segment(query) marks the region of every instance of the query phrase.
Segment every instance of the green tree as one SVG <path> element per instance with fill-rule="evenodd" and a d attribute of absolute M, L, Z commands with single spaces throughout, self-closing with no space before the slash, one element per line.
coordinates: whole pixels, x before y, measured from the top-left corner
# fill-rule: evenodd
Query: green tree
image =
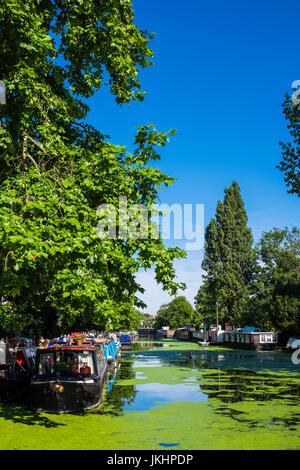
<path fill-rule="evenodd" d="M 169 326 L 171 330 L 173 330 L 193 323 L 194 319 L 194 310 L 192 306 L 184 296 L 180 296 L 173 299 L 169 304 L 163 304 L 159 309 L 156 316 L 154 328 L 158 329 L 164 326 Z"/>
<path fill-rule="evenodd" d="M 156 314 L 154 323 L 154 327 L 155 329 L 159 329 L 163 326 L 169 326 L 169 322 L 168 309 L 169 304 L 162 304 Z"/>
<path fill-rule="evenodd" d="M 121 330 L 125 330 L 136 331 L 140 328 L 143 327 L 151 327 L 153 321 L 152 320 L 150 314 L 144 313 L 133 307 L 132 307 L 130 311 L 126 310 L 122 316 L 121 314 L 122 322 L 119 326 L 120 331 Z"/>
<path fill-rule="evenodd" d="M 135 274 L 139 269 L 155 268 L 157 282 L 172 294 L 184 285 L 175 282 L 174 259 L 185 256 L 181 249 L 164 247 L 161 238 L 135 239 L 120 235 L 119 227 L 115 238 L 98 238 L 97 227 L 100 218 L 97 208 L 103 203 L 118 208 L 120 196 L 128 198 L 128 205 L 142 204 L 149 210 L 156 201 L 161 187 L 171 185 L 174 180 L 150 165 L 152 161 L 160 158 L 157 148 L 165 145 L 174 131 L 167 133 L 157 132 L 152 124 L 138 127 L 132 154 L 126 148 L 108 142 L 105 136 L 86 122 L 88 110 L 87 99 L 106 83 L 119 104 L 143 99 L 138 73 L 139 69 L 151 65 L 152 50 L 147 46 L 152 35 L 134 25 L 134 14 L 130 1 L 110 0 L 95 2 L 91 0 L 14 0 L 0 4 L 0 77 L 6 83 L 7 104 L 0 107 L 2 127 L 0 131 L 0 257 L 0 292 L 4 301 L 0 306 L 0 316 L 5 328 L 22 328 L 27 317 L 28 326 L 53 332 L 58 328 L 71 328 L 75 326 L 102 328 L 107 327 L 118 328 L 134 306 L 144 306 L 137 296 L 144 290 L 136 281 Z"/>
<path fill-rule="evenodd" d="M 291 98 L 288 94 L 283 104 L 283 111 L 288 123 L 288 128 L 292 139 L 291 142 L 286 143 L 280 142 L 282 159 L 278 167 L 284 174 L 284 180 L 288 188 L 288 193 L 294 193 L 300 196 L 300 105 L 294 105 Z"/>
<path fill-rule="evenodd" d="M 211 325 L 216 324 L 216 305 L 215 296 L 211 292 L 214 290 L 209 288 L 209 282 L 207 279 L 200 287 L 195 297 L 195 311 L 198 316 L 200 321 L 198 323 L 206 324 L 207 326 Z M 219 313 L 220 324 L 223 317 L 221 310 Z"/>
<path fill-rule="evenodd" d="M 238 327 L 242 321 L 243 312 L 249 301 L 253 281 L 255 262 L 255 254 L 252 246 L 253 240 L 251 230 L 247 225 L 247 215 L 237 182 L 233 181 L 230 187 L 225 189 L 224 202 L 218 201 L 216 212 L 216 217 L 211 220 L 206 229 L 205 236 L 205 252 L 202 267 L 206 272 L 204 276 L 204 285 L 198 294 L 197 311 L 207 309 L 207 318 L 216 317 L 216 303 L 220 304 L 220 320 L 227 321 Z"/>
<path fill-rule="evenodd" d="M 260 312 L 263 318 L 268 317 L 270 326 L 283 333 L 285 337 L 291 335 L 300 335 L 300 299 L 299 295 L 300 289 L 300 231 L 296 227 L 290 230 L 286 228 L 282 230 L 275 228 L 273 230 L 264 233 L 259 244 L 260 266 L 260 270 L 258 274 L 258 286 L 255 300 L 260 308 Z"/>

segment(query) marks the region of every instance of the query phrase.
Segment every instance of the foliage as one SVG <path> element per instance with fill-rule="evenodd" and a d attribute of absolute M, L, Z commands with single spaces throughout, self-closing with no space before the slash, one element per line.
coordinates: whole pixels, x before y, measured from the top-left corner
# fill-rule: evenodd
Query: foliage
<path fill-rule="evenodd" d="M 207 273 L 203 276 L 204 284 L 200 289 L 196 298 L 196 310 L 204 315 L 207 323 L 216 318 L 216 303 L 220 304 L 220 320 L 227 321 L 238 327 L 242 320 L 242 314 L 249 299 L 254 272 L 255 262 L 255 255 L 252 246 L 253 241 L 251 231 L 247 226 L 247 216 L 238 183 L 234 180 L 230 187 L 225 189 L 224 202 L 218 201 L 216 212 L 216 217 L 212 218 L 206 229 L 205 236 L 205 252 L 202 267 Z"/>
<path fill-rule="evenodd" d="M 264 233 L 259 244 L 259 253 L 260 269 L 257 277 L 258 283 L 256 298 L 262 313 L 267 312 L 270 324 L 277 330 L 284 332 L 288 335 L 292 334 L 295 335 L 300 334 L 300 299 L 299 295 L 300 289 L 300 241 L 299 236 L 300 232 L 298 228 L 288 229 L 275 229 Z"/>
<path fill-rule="evenodd" d="M 163 304 L 159 309 L 156 316 L 154 326 L 156 329 L 160 329 L 163 326 L 169 326 L 171 330 L 173 330 L 193 323 L 194 319 L 194 311 L 192 306 L 187 300 L 184 296 L 180 296 L 173 299 L 169 304 Z"/>
<path fill-rule="evenodd" d="M 253 249 L 251 232 L 247 225 L 247 217 L 237 182 L 233 183 L 225 192 L 224 203 L 218 202 L 216 213 L 216 217 L 211 220 L 206 229 L 205 238 L 205 252 L 202 266 L 206 271 L 204 282 L 200 287 L 195 298 L 195 307 L 197 312 L 202 315 L 205 323 L 209 325 L 216 323 L 216 302 L 220 304 L 219 319 L 220 323 L 230 322 L 234 327 L 252 325 L 266 331 L 274 329 L 281 332 L 285 338 L 291 335 L 300 334 L 300 303 L 299 296 L 300 288 L 299 267 L 300 259 L 299 230 L 295 228 L 291 230 L 285 229 L 274 229 L 269 232 L 265 232 L 257 246 Z"/>
<path fill-rule="evenodd" d="M 129 306 L 124 306 L 121 304 L 117 306 L 118 314 L 118 318 L 120 318 L 120 320 L 116 326 L 115 329 L 119 330 L 120 331 L 137 331 L 140 326 L 141 321 L 143 314 L 133 306 L 129 308 Z"/>
<path fill-rule="evenodd" d="M 173 294 L 183 285 L 175 282 L 174 260 L 185 255 L 180 249 L 164 247 L 160 236 L 156 239 L 99 238 L 96 229 L 100 217 L 97 210 L 100 204 L 110 204 L 117 208 L 120 196 L 128 198 L 128 204 L 144 204 L 148 211 L 157 200 L 160 188 L 172 184 L 173 180 L 151 165 L 151 161 L 159 159 L 157 146 L 164 146 L 174 132 L 157 132 L 152 124 L 138 127 L 132 154 L 125 147 L 109 143 L 103 135 L 85 121 L 89 109 L 86 100 L 106 82 L 118 103 L 128 103 L 132 100 L 143 100 L 137 71 L 151 64 L 152 50 L 147 46 L 152 35 L 134 26 L 134 14 L 129 1 L 107 0 L 103 2 L 59 0 L 13 0 L 0 5 L 1 67 L 0 77 L 7 85 L 7 104 L 0 109 L 2 125 L 0 132 L 0 257 L 0 291 L 5 303 L 0 305 L 0 316 L 7 329 L 24 329 L 22 319 L 28 317 L 31 329 L 52 333 L 59 328 L 79 329 L 117 327 L 134 306 L 143 306 L 137 295 L 144 290 L 136 283 L 135 274 L 139 269 L 155 268 L 157 282 Z"/>
<path fill-rule="evenodd" d="M 283 104 L 283 111 L 288 123 L 288 127 L 292 140 L 291 142 L 286 143 L 280 142 L 282 157 L 282 159 L 278 167 L 284 174 L 284 180 L 288 188 L 288 193 L 294 193 L 300 196 L 300 105 L 294 105 L 290 96 L 288 94 Z"/>
<path fill-rule="evenodd" d="M 208 325 L 212 325 L 216 323 L 216 303 L 214 297 L 210 291 L 209 287 L 209 282 L 205 281 L 200 287 L 195 297 L 195 312 L 202 317 L 202 323 Z M 221 314 L 219 315 L 220 321 L 223 317 L 222 312 L 218 312 Z"/>

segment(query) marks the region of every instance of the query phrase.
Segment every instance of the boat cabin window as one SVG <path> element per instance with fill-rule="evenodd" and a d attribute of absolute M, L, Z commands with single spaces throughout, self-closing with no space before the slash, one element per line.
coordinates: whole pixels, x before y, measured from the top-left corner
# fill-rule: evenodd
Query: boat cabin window
<path fill-rule="evenodd" d="M 273 342 L 273 335 L 269 334 L 264 334 L 266 335 L 260 335 L 260 342 L 264 342 L 268 343 Z"/>
<path fill-rule="evenodd" d="M 95 372 L 94 367 L 94 363 L 92 351 L 84 351 L 79 353 L 78 354 L 78 364 L 79 372 L 83 373 L 85 372 L 81 369 L 85 369 L 88 368 L 91 370 L 84 373 L 87 373 L 94 374 Z"/>
<path fill-rule="evenodd" d="M 93 355 L 93 351 L 60 350 L 46 353 L 41 353 L 39 357 L 38 372 L 39 375 L 58 374 L 66 376 L 79 373 L 88 375 L 95 374 L 95 367 Z"/>
<path fill-rule="evenodd" d="M 53 374 L 54 373 L 54 369 L 55 359 L 54 352 L 50 352 L 52 353 L 44 353 L 40 354 L 39 359 L 38 370 L 38 374 L 41 375 Z"/>

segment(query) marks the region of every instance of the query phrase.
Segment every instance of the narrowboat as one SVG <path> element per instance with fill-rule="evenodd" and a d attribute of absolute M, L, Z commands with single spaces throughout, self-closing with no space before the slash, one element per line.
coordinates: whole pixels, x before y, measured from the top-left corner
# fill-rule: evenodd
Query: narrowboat
<path fill-rule="evenodd" d="M 105 337 L 97 338 L 93 341 L 96 344 L 102 344 L 104 349 L 104 353 L 106 361 L 107 361 L 108 367 L 115 366 L 119 358 L 120 354 L 118 343 L 115 338 L 113 336 L 109 337 Z"/>
<path fill-rule="evenodd" d="M 119 336 L 119 340 L 121 347 L 121 349 L 130 349 L 132 344 L 132 342 L 131 338 L 129 334 L 123 334 Z"/>
<path fill-rule="evenodd" d="M 179 328 L 175 330 L 175 332 L 173 336 L 177 339 L 182 340 L 189 341 L 193 340 L 193 334 L 196 330 L 194 327 L 190 326 L 186 326 L 186 327 Z"/>
<path fill-rule="evenodd" d="M 286 349 L 289 350 L 295 350 L 300 348 L 300 337 L 290 337 L 286 345 Z"/>
<path fill-rule="evenodd" d="M 117 345 L 114 339 L 112 338 L 104 343 L 104 347 L 105 357 L 108 362 L 109 365 L 115 364 L 119 356 L 119 353 Z"/>
<path fill-rule="evenodd" d="M 105 357 L 105 349 L 103 343 L 98 344 L 77 346 L 56 344 L 47 348 L 36 349 L 36 363 L 34 376 L 32 378 L 29 393 L 29 405 L 36 410 L 51 413 L 67 413 L 88 410 L 95 408 L 101 403 L 103 389 L 108 363 Z"/>
<path fill-rule="evenodd" d="M 251 327 L 245 327 L 223 332 L 223 342 L 224 346 L 228 346 L 241 349 L 258 350 L 273 350 L 278 348 L 278 334 L 274 331 L 269 331 L 265 332 L 260 330 L 259 328 Z"/>
<path fill-rule="evenodd" d="M 34 371 L 35 363 L 35 358 L 36 348 L 32 347 L 32 342 L 29 340 L 20 340 L 16 341 L 9 341 L 6 343 L 3 341 L 0 342 L 0 402 L 26 402 L 28 395 L 32 376 Z"/>

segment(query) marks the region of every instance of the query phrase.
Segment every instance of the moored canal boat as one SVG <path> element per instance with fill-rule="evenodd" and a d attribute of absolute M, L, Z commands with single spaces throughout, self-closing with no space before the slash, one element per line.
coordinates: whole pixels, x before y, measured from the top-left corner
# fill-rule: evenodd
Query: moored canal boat
<path fill-rule="evenodd" d="M 295 350 L 300 348 L 300 337 L 290 337 L 285 347 L 288 350 Z"/>
<path fill-rule="evenodd" d="M 131 349 L 132 345 L 132 343 L 131 336 L 129 334 L 122 334 L 119 336 L 119 340 L 121 347 L 121 349 L 126 350 Z"/>
<path fill-rule="evenodd" d="M 25 338 L 17 340 L 12 340 L 5 343 L 4 341 L 0 341 L 0 402 L 25 402 L 28 396 L 31 380 L 35 365 L 35 357 L 36 349 L 33 345 L 31 340 Z"/>
<path fill-rule="evenodd" d="M 110 337 L 97 338 L 93 341 L 95 344 L 99 344 L 99 343 L 103 345 L 105 358 L 107 362 L 108 366 L 108 367 L 115 366 L 120 356 L 119 346 L 117 341 L 115 337 L 114 336 L 110 336 Z"/>
<path fill-rule="evenodd" d="M 278 348 L 278 338 L 277 333 L 273 331 L 269 331 L 265 332 L 253 327 L 247 327 L 229 331 L 224 331 L 223 340 L 223 345 L 241 349 L 260 350 L 273 350 Z"/>
<path fill-rule="evenodd" d="M 35 373 L 31 381 L 29 393 L 29 404 L 32 408 L 42 411 L 52 413 L 67 413 L 92 409 L 96 407 L 101 403 L 104 381 L 108 363 L 105 357 L 104 345 L 101 343 L 93 345 L 84 345 L 79 346 L 63 345 L 56 344 L 46 349 L 37 349 Z"/>
<path fill-rule="evenodd" d="M 108 365 L 115 365 L 115 364 L 119 357 L 119 351 L 116 342 L 114 338 L 110 338 L 105 344 L 104 342 L 104 348 L 106 360 L 108 361 Z"/>

